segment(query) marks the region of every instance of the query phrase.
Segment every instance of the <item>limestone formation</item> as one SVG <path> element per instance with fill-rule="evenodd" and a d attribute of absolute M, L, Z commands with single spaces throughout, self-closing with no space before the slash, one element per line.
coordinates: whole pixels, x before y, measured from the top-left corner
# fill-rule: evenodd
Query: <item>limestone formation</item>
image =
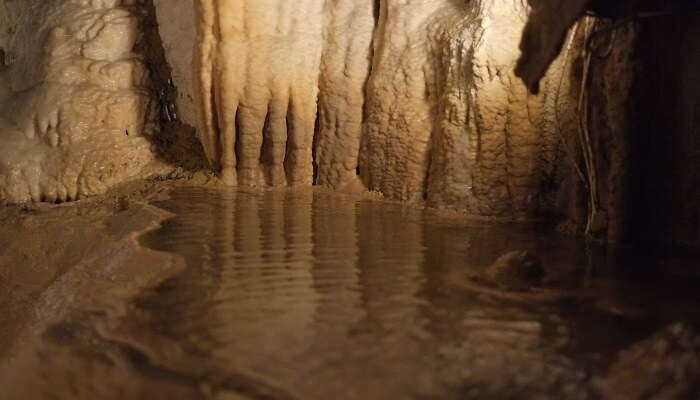
<path fill-rule="evenodd" d="M 3 23 L 0 44 L 4 49 L 6 66 L 0 70 L 0 200 L 14 202 L 37 201 L 66 201 L 104 192 L 108 187 L 126 180 L 145 176 L 160 170 L 148 138 L 156 127 L 152 115 L 153 100 L 148 89 L 149 77 L 145 59 L 133 50 L 140 37 L 141 15 L 140 3 L 135 0 L 64 0 L 58 1 L 28 0 L 19 2 L 5 1 L 0 4 L 0 19 Z"/>
<path fill-rule="evenodd" d="M 571 128 L 571 115 L 568 68 L 572 61 L 566 58 L 545 78 L 543 95 L 531 97 L 513 77 L 519 36 L 529 10 L 522 3 L 507 0 L 398 2 L 391 0 L 308 0 L 295 4 L 273 1 L 153 0 L 162 45 L 177 89 L 177 118 L 196 127 L 207 157 L 226 183 L 250 186 L 278 186 L 316 183 L 338 188 L 363 186 L 391 198 L 465 209 L 475 214 L 511 218 L 527 217 L 551 203 L 551 192 L 542 193 L 543 183 L 559 180 L 560 138 L 557 132 Z M 151 94 L 147 62 L 133 50 L 142 33 L 142 1 L 92 1 L 64 0 L 54 4 L 39 3 L 31 7 L 5 1 L 2 16 L 18 29 L 2 39 L 8 61 L 4 114 L 2 172 L 2 198 L 12 201 L 67 200 L 101 192 L 112 184 L 153 171 L 148 165 L 154 160 L 148 139 L 161 106 Z"/>
<path fill-rule="evenodd" d="M 318 121 L 314 149 L 317 168 L 317 184 L 338 188 L 342 188 L 359 183 L 357 174 L 358 160 L 363 130 L 365 99 L 365 89 L 371 68 L 372 54 L 372 45 L 378 8 L 376 0 L 333 0 L 328 3 L 324 26 L 324 40 L 319 83 L 319 102 Z"/>
<path fill-rule="evenodd" d="M 503 0 L 488 0 L 481 2 L 434 1 L 429 3 L 384 3 L 375 39 L 375 52 L 367 92 L 366 120 L 360 162 L 361 177 L 368 188 L 380 191 L 390 198 L 415 201 L 426 200 L 433 205 L 463 209 L 475 215 L 509 218 L 527 218 L 540 209 L 550 207 L 552 193 L 541 189 L 550 183 L 556 187 L 561 167 L 567 165 L 561 147 L 561 136 L 575 127 L 569 76 L 574 57 L 562 56 L 544 81 L 542 94 L 531 97 L 512 73 L 518 57 L 517 45 L 528 11 L 521 3 Z"/>
<path fill-rule="evenodd" d="M 196 8 L 197 38 L 193 38 L 187 13 L 173 12 L 173 3 L 156 0 L 161 36 L 180 96 L 179 107 L 186 122 L 196 125 L 210 161 L 227 183 L 256 186 L 273 186 L 315 183 L 340 188 L 360 183 L 393 199 L 430 202 L 435 205 L 465 209 L 475 214 L 511 218 L 529 217 L 537 210 L 551 206 L 553 190 L 544 193 L 541 187 L 560 178 L 562 156 L 559 132 L 572 129 L 574 121 L 568 75 L 574 57 L 562 57 L 545 80 L 542 96 L 530 96 L 512 74 L 518 54 L 517 45 L 529 9 L 521 3 L 504 0 L 461 2 L 442 0 L 415 2 L 339 0 L 321 3 L 308 1 L 289 9 L 284 3 L 241 1 L 222 2 L 179 0 L 175 5 L 180 11 L 190 4 Z M 188 75 L 187 64 L 194 46 L 195 75 Z M 199 118 L 192 118 L 187 110 L 198 110 Z"/>
<path fill-rule="evenodd" d="M 195 55 L 195 80 L 201 139 L 208 157 L 213 164 L 220 166 L 223 180 L 229 184 L 239 183 L 252 186 L 288 184 L 311 184 L 313 175 L 312 162 L 312 146 L 317 107 L 318 74 L 322 50 L 324 1 L 308 0 L 296 2 L 260 1 L 224 1 L 200 0 L 195 3 L 197 23 L 197 49 Z"/>

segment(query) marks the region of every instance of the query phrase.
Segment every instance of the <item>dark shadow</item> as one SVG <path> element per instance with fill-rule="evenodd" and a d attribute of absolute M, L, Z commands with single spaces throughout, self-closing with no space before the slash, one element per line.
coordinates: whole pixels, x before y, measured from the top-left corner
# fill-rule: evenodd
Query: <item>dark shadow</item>
<path fill-rule="evenodd" d="M 151 138 L 157 158 L 190 172 L 202 170 L 209 167 L 201 143 L 197 137 L 195 128 L 179 120 L 177 106 L 178 90 L 172 79 L 172 70 L 167 61 L 159 32 L 155 9 L 152 0 L 147 0 L 143 5 L 145 13 L 142 29 L 143 35 L 140 41 L 136 44 L 134 52 L 144 55 L 151 78 L 151 96 L 157 103 L 154 107 L 150 106 L 146 120 L 156 120 L 160 126 Z"/>

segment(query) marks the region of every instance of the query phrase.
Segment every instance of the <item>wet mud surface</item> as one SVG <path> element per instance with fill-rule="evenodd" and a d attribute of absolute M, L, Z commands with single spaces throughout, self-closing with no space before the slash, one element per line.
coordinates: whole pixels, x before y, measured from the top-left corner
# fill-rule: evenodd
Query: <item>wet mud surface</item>
<path fill-rule="evenodd" d="M 519 225 L 495 226 L 367 197 L 334 194 L 319 190 L 251 192 L 177 186 L 166 196 L 145 196 L 145 201 L 122 201 L 90 216 L 78 216 L 75 207 L 4 219 L 21 225 L 15 238 L 0 235 L 1 243 L 15 248 L 0 257 L 2 326 L 11 327 L 0 334 L 0 385 L 8 399 L 142 398 L 157 399 L 436 399 L 541 398 L 562 399 L 697 398 L 700 369 L 698 325 L 696 259 L 692 253 L 588 248 L 573 238 L 553 236 L 536 227 Z M 497 263 L 512 251 L 536 257 L 543 270 L 536 284 L 498 285 L 505 272 Z M 43 257 L 39 251 L 19 251 L 32 236 L 44 247 L 67 248 L 61 257 Z M 40 265 L 54 272 L 36 272 Z"/>

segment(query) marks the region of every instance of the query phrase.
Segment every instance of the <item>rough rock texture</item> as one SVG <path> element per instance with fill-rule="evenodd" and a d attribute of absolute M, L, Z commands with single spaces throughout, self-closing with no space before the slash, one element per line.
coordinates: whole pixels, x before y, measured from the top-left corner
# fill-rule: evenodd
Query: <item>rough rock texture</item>
<path fill-rule="evenodd" d="M 700 236 L 698 134 L 697 70 L 700 63 L 697 15 L 675 15 L 678 10 L 697 6 L 697 0 L 608 2 L 592 0 L 484 0 L 480 1 L 312 0 L 291 3 L 267 0 L 131 0 L 24 2 L 0 2 L 0 76 L 0 200 L 66 200 L 99 192 L 116 182 L 152 173 L 157 157 L 183 161 L 189 153 L 200 155 L 201 147 L 193 143 L 195 125 L 208 159 L 227 183 L 254 186 L 279 186 L 316 183 L 340 189 L 361 187 L 381 192 L 389 198 L 460 209 L 476 215 L 517 220 L 557 211 L 568 215 L 574 230 L 588 224 L 590 233 L 615 239 L 660 237 L 695 244 Z M 624 20 L 599 20 L 569 29 L 587 9 Z M 629 17 L 654 6 L 665 15 L 631 21 Z M 142 23 L 157 14 L 158 27 Z M 155 136 L 159 124 L 168 135 Z M 593 35 L 588 50 L 582 44 Z M 163 147 L 154 157 L 151 147 Z"/>
<path fill-rule="evenodd" d="M 298 4 L 271 2 L 227 2 L 195 1 L 198 32 L 196 42 L 187 29 L 191 21 L 182 11 L 190 1 L 184 0 L 175 16 L 170 3 L 155 2 L 168 58 L 173 66 L 175 82 L 183 95 L 178 100 L 186 122 L 191 122 L 190 109 L 199 110 L 200 135 L 210 162 L 220 168 L 225 182 L 254 186 L 275 186 L 313 183 L 315 173 L 319 183 L 337 187 L 356 182 L 357 157 L 362 129 L 364 87 L 370 67 L 370 45 L 374 28 L 374 6 L 371 0 L 304 1 Z M 187 75 L 186 62 L 190 57 L 190 43 L 196 43 L 194 80 Z M 193 80 L 196 104 L 192 107 L 188 90 Z M 315 149 L 317 168 L 314 174 L 312 154 Z"/>
<path fill-rule="evenodd" d="M 140 37 L 141 12 L 139 2 L 132 0 L 67 0 L 55 1 L 32 0 L 23 2 L 5 1 L 0 4 L 0 18 L 7 21 L 0 36 L 0 47 L 5 46 L 6 67 L 0 71 L 0 199 L 13 202 L 34 201 L 65 201 L 103 192 L 110 186 L 128 179 L 145 176 L 162 169 L 151 151 L 148 137 L 155 129 L 152 116 L 153 102 L 149 90 L 149 75 L 142 57 L 132 51 Z"/>
<path fill-rule="evenodd" d="M 371 48 L 378 8 L 378 2 L 374 0 L 332 0 L 326 6 L 323 53 L 321 61 L 318 123 L 314 148 L 317 167 L 317 184 L 340 188 L 358 182 L 357 171 L 363 126 L 365 98 L 365 89 L 371 66 Z"/>
<path fill-rule="evenodd" d="M 293 7 L 263 2 L 196 2 L 198 38 L 193 40 L 189 24 L 192 17 L 183 12 L 189 0 L 174 4 L 156 1 L 161 35 L 179 93 L 178 104 L 184 121 L 191 122 L 190 109 L 200 109 L 200 134 L 209 158 L 227 182 L 256 186 L 317 183 L 337 188 L 357 185 L 359 173 L 362 184 L 391 198 L 414 201 L 428 200 L 435 205 L 467 209 L 474 214 L 504 217 L 528 217 L 552 205 L 562 157 L 559 131 L 573 128 L 568 73 L 572 59 L 563 58 L 545 79 L 543 96 L 529 96 L 511 72 L 516 63 L 518 38 L 526 20 L 527 8 L 522 2 L 506 0 L 462 2 L 439 0 L 416 2 L 335 0 L 324 4 L 309 1 Z M 192 57 L 190 45 L 195 44 L 195 77 L 187 75 L 187 61 Z M 293 22 L 304 16 L 303 26 Z M 194 81 L 193 97 L 187 90 Z M 200 103 L 192 105 L 191 96 Z"/>
<path fill-rule="evenodd" d="M 4 2 L 0 2 L 0 28 L 0 37 L 0 67 L 4 66 L 5 62 L 5 54 L 7 46 L 9 41 L 10 31 L 10 22 L 7 8 Z"/>
<path fill-rule="evenodd" d="M 585 61 L 580 49 L 573 50 L 577 58 L 573 86 L 577 97 L 581 87 L 586 87 L 582 101 L 581 128 L 567 131 L 565 142 L 585 176 L 583 181 L 572 174 L 560 193 L 569 206 L 564 207 L 574 226 L 590 226 L 589 234 L 612 241 L 666 241 L 697 246 L 700 242 L 700 207 L 699 142 L 700 100 L 697 95 L 700 79 L 697 71 L 700 66 L 700 18 L 696 15 L 666 15 L 619 24 L 605 19 L 591 19 L 579 23 L 579 35 L 588 27 L 590 40 L 588 68 L 584 68 Z M 585 161 L 586 142 L 590 143 L 590 168 Z M 585 210 L 591 208 L 592 202 L 597 212 L 587 217 Z M 589 70 L 584 81 L 583 73 L 584 69 Z"/>
<path fill-rule="evenodd" d="M 365 128 L 360 159 L 360 171 L 363 182 L 372 190 L 380 191 L 390 198 L 405 200 L 422 200 L 425 196 L 429 159 L 430 140 L 433 123 L 431 116 L 433 109 L 431 86 L 428 80 L 433 68 L 428 57 L 430 49 L 428 30 L 432 20 L 456 11 L 457 7 L 449 9 L 450 2 L 437 0 L 407 2 L 387 0 L 380 2 L 380 12 L 377 30 L 374 41 L 374 50 L 371 75 L 368 84 Z"/>
<path fill-rule="evenodd" d="M 543 94 L 531 97 L 512 73 L 517 57 L 517 43 L 528 12 L 519 1 L 490 0 L 465 4 L 448 1 L 434 1 L 421 11 L 419 4 L 390 3 L 383 9 L 375 42 L 375 54 L 367 95 L 367 116 L 360 168 L 363 179 L 370 189 L 379 190 L 389 197 L 405 200 L 427 200 L 434 205 L 461 208 L 478 215 L 513 218 L 528 217 L 551 201 L 551 186 L 557 175 L 557 165 L 562 163 L 558 132 L 572 128 L 568 77 L 570 60 L 562 59 L 545 80 Z"/>
<path fill-rule="evenodd" d="M 82 130 L 118 132 L 116 145 L 129 143 L 129 151 L 111 149 L 114 158 L 139 155 L 138 167 L 152 160 L 147 141 L 137 136 L 150 133 L 145 120 L 178 121 L 197 126 L 206 155 L 228 184 L 273 186 L 317 183 L 337 188 L 364 186 L 394 199 L 429 202 L 434 205 L 466 209 L 473 214 L 511 218 L 530 217 L 542 210 L 551 209 L 561 176 L 560 132 L 572 127 L 567 56 L 543 81 L 543 95 L 530 97 L 511 72 L 516 63 L 518 39 L 528 11 L 521 1 L 495 0 L 460 2 L 437 0 L 417 2 L 337 0 L 331 1 L 310 0 L 293 4 L 265 1 L 245 1 L 179 0 L 175 2 L 153 1 L 164 57 L 168 62 L 175 92 L 159 83 L 156 98 L 146 90 L 151 84 L 146 68 L 154 75 L 161 74 L 150 53 L 146 66 L 132 53 L 140 32 L 137 17 L 116 36 L 104 29 L 96 43 L 74 44 L 83 57 L 104 58 L 141 75 L 137 83 L 124 84 L 103 95 L 121 105 L 122 99 L 139 99 L 139 103 L 126 110 L 132 114 L 103 125 L 102 118 L 83 117 Z M 31 32 L 61 28 L 62 18 L 76 20 L 76 14 L 132 13 L 136 6 L 114 1 L 107 4 L 64 0 L 56 5 L 40 7 L 51 15 L 33 15 L 32 23 L 50 25 Z M 89 184 L 77 184 L 65 194 L 50 192 L 56 177 L 41 178 L 35 199 L 62 200 L 99 192 L 112 181 L 120 181 L 141 171 L 124 163 Z M 7 170 L 21 171 L 60 151 L 49 150 L 51 142 L 77 156 L 100 154 L 64 140 L 48 139 L 39 156 L 31 158 L 25 150 L 15 152 L 22 160 L 3 157 Z M 32 198 L 31 191 L 12 181 L 2 185 L 12 202 Z M 19 131 L 28 130 L 21 114 L 40 109 L 13 96 L 11 104 L 17 110 Z M 9 55 L 22 54 L 16 65 L 37 65 L 41 60 L 39 52 L 16 48 Z M 44 175 L 63 170 L 59 165 L 45 163 L 33 173 L 5 173 L 9 176 Z M 80 97 L 75 94 L 58 99 L 41 95 L 55 109 Z M 47 68 L 24 69 L 20 71 L 46 83 Z M 82 134 L 82 145 L 97 146 L 95 135 Z M 80 85 L 74 92 L 95 91 L 94 86 Z M 72 56 L 63 64 L 72 68 L 78 58 Z M 77 122 L 63 112 L 49 114 Z M 54 40 L 46 43 L 48 50 L 60 47 Z M 128 126 L 129 117 L 143 123 Z M 130 143 L 139 139 L 142 147 Z M 9 73 L 20 74 L 19 67 Z"/>

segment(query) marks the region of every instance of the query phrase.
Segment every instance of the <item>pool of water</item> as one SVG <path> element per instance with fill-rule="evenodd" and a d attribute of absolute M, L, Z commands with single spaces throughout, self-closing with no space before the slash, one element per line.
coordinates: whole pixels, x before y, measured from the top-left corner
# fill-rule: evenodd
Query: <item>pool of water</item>
<path fill-rule="evenodd" d="M 492 226 L 441 216 L 415 207 L 316 191 L 221 192 L 202 189 L 183 189 L 173 192 L 171 199 L 157 205 L 177 215 L 141 239 L 144 245 L 185 257 L 187 269 L 137 299 L 136 308 L 149 316 L 145 329 L 177 343 L 187 366 L 182 374 L 206 364 L 216 377 L 212 382 L 235 382 L 242 374 L 253 380 L 239 392 L 255 395 L 262 381 L 276 393 L 307 399 L 433 398 L 588 398 L 596 395 L 591 383 L 596 376 L 603 376 L 618 351 L 676 320 L 695 320 L 693 285 L 685 285 L 682 279 L 660 285 L 655 271 L 664 258 L 586 247 L 574 239 L 547 235 L 529 225 Z M 527 293 L 510 293 L 469 283 L 468 274 L 477 273 L 504 252 L 522 248 L 538 255 L 544 264 L 564 272 L 560 292 L 582 294 L 544 299 Z"/>
<path fill-rule="evenodd" d="M 107 399 L 519 399 L 677 398 L 678 393 L 700 393 L 700 340 L 697 331 L 697 257 L 691 253 L 649 249 L 607 249 L 583 244 L 579 239 L 550 234 L 548 228 L 529 225 L 492 225 L 413 206 L 317 190 L 271 190 L 262 192 L 175 187 L 167 198 L 153 204 L 173 214 L 158 227 L 138 237 L 142 247 L 177 256 L 177 267 L 153 264 L 162 258 L 148 256 L 129 270 L 119 269 L 134 252 L 127 247 L 106 250 L 107 256 L 81 275 L 69 274 L 39 299 L 47 328 L 29 326 L 24 334 L 38 339 L 17 340 L 12 357 L 0 353 L 0 382 L 14 386 L 10 398 Z M 505 290 L 476 279 L 500 256 L 515 249 L 535 253 L 551 276 L 547 289 Z M 119 226 L 138 225 L 144 209 L 123 204 Z"/>

